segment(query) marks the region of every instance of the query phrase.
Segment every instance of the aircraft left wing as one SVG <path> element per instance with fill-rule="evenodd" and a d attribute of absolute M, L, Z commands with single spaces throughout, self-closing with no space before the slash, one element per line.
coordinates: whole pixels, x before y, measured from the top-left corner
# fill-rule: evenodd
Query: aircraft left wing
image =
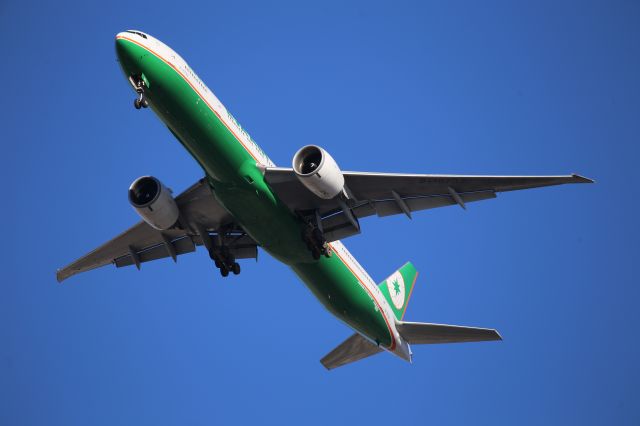
<path fill-rule="evenodd" d="M 143 221 L 138 223 L 113 239 L 65 267 L 58 270 L 56 276 L 59 283 L 73 275 L 109 264 L 119 267 L 134 265 L 139 269 L 142 263 L 170 256 L 175 262 L 179 255 L 195 251 L 196 246 L 203 245 L 209 247 L 221 242 L 226 246 L 236 259 L 257 258 L 257 245 L 255 241 L 234 225 L 232 217 L 216 200 L 206 179 L 202 179 L 175 198 L 180 214 L 178 225 L 173 228 L 163 231 L 156 230 Z M 218 231 L 222 229 L 226 230 L 222 236 Z"/>
<path fill-rule="evenodd" d="M 502 192 L 572 183 L 592 183 L 592 180 L 575 174 L 556 176 L 484 176 L 407 174 L 360 172 L 343 172 L 346 197 L 340 196 L 330 199 L 322 199 L 306 188 L 298 179 L 292 168 L 265 168 L 265 179 L 283 202 L 293 211 L 307 218 L 316 217 L 328 242 L 360 233 L 358 219 L 373 215 L 381 217 L 403 213 L 411 219 L 412 212 L 457 204 L 466 209 L 466 203 L 494 198 L 498 192 Z"/>

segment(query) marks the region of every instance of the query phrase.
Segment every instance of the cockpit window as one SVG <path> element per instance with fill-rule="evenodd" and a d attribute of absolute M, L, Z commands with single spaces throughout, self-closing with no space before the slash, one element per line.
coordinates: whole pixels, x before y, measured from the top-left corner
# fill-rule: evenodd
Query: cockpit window
<path fill-rule="evenodd" d="M 140 36 L 144 38 L 144 39 L 148 39 L 147 38 L 146 34 L 136 31 L 128 30 L 124 32 L 135 34 Z"/>

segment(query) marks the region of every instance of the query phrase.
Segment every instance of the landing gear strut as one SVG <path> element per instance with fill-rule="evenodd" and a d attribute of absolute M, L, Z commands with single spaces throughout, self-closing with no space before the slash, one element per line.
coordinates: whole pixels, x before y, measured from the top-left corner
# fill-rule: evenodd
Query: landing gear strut
<path fill-rule="evenodd" d="M 143 79 L 139 76 L 130 76 L 130 80 L 139 96 L 134 100 L 134 107 L 137 109 L 144 108 L 148 108 L 148 102 L 145 96 L 145 91 L 146 85 Z"/>
<path fill-rule="evenodd" d="M 314 259 L 318 261 L 322 255 L 328 258 L 332 255 L 331 249 L 319 228 L 310 223 L 309 222 L 302 232 L 302 239 L 306 244 Z"/>
<path fill-rule="evenodd" d="M 207 248 L 210 259 L 211 258 L 223 277 L 227 277 L 231 271 L 235 275 L 240 274 L 240 265 L 236 262 L 234 254 L 226 243 L 226 239 L 233 230 L 233 227 L 225 227 L 218 229 L 216 235 L 212 237 L 206 228 L 197 223 L 193 225 L 202 239 L 202 244 Z"/>

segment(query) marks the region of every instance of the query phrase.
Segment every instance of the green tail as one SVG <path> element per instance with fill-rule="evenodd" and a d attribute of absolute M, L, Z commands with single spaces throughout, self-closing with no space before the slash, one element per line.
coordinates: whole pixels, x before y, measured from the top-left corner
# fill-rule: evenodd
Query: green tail
<path fill-rule="evenodd" d="M 418 273 L 411 262 L 408 262 L 381 283 L 378 285 L 381 291 L 389 303 L 394 312 L 397 320 L 402 320 L 406 310 Z"/>

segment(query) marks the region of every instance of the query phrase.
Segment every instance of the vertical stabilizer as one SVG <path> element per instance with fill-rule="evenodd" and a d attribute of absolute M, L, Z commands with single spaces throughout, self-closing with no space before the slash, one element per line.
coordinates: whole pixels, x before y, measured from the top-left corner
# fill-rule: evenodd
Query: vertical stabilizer
<path fill-rule="evenodd" d="M 395 316 L 397 320 L 402 320 L 406 310 L 418 273 L 411 262 L 407 262 L 378 286 L 389 303 L 394 312 Z"/>

